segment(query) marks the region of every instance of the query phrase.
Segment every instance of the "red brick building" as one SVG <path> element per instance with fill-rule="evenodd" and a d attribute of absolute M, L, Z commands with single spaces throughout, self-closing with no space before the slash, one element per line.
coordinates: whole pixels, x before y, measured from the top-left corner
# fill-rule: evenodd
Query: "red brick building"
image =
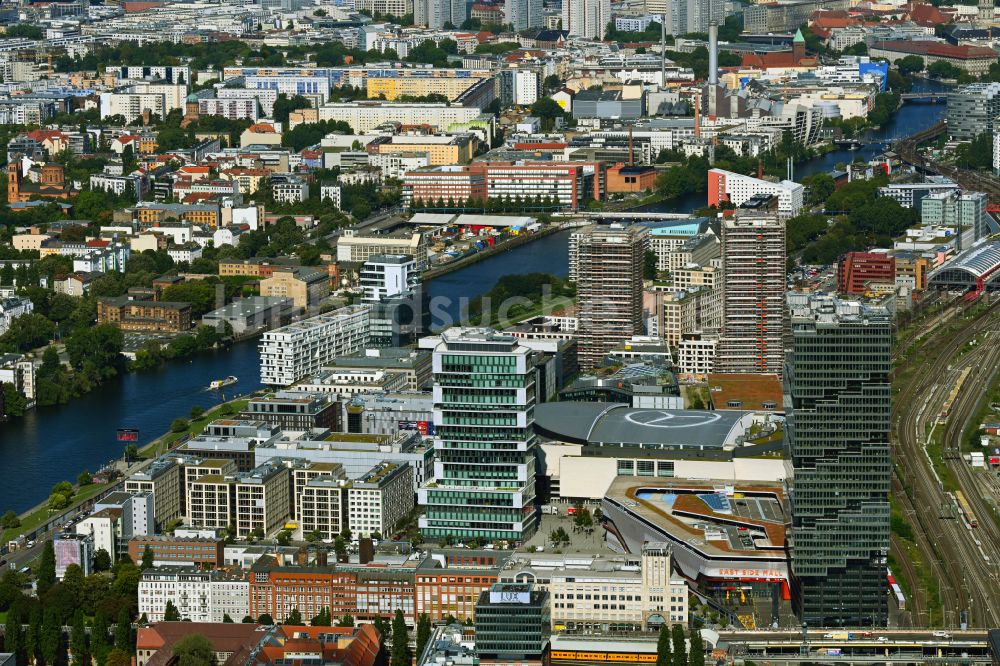
<path fill-rule="evenodd" d="M 839 260 L 837 274 L 838 291 L 847 294 L 863 294 L 867 291 L 870 284 L 895 284 L 895 262 L 894 258 L 884 253 L 856 252 L 850 252 L 843 255 Z"/>
<path fill-rule="evenodd" d="M 151 548 L 156 565 L 165 564 L 190 565 L 210 565 L 216 568 L 224 563 L 224 540 L 215 538 L 157 536 L 150 535 L 132 538 L 127 546 L 129 556 L 135 563 L 140 561 L 147 545 Z"/>

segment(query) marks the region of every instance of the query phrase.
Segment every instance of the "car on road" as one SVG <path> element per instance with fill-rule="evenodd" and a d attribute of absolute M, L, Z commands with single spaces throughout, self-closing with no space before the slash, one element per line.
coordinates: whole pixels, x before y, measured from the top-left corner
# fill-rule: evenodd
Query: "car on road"
<path fill-rule="evenodd" d="M 889 638 L 885 636 L 880 636 L 876 639 L 878 643 L 887 643 L 889 642 Z"/>
<path fill-rule="evenodd" d="M 33 540 L 31 540 L 27 542 L 26 547 L 29 549 L 33 548 L 36 544 L 37 543 Z"/>
<path fill-rule="evenodd" d="M 936 638 L 947 639 L 951 639 L 951 634 L 945 631 L 939 630 L 934 631 L 932 635 Z"/>
<path fill-rule="evenodd" d="M 826 633 L 828 634 L 824 634 L 823 638 L 826 640 L 830 640 L 834 638 L 834 634 L 830 633 Z"/>

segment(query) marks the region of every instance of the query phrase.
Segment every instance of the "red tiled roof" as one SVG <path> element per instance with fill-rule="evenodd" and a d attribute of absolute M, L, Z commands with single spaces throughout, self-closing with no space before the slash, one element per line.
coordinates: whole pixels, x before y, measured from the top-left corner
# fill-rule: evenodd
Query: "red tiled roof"
<path fill-rule="evenodd" d="M 982 58 L 997 59 L 997 54 L 992 48 L 964 45 L 953 45 L 940 42 L 900 40 L 894 41 L 875 42 L 870 48 L 875 49 L 880 49 L 903 53 L 932 56 L 965 60 L 970 59 Z"/>

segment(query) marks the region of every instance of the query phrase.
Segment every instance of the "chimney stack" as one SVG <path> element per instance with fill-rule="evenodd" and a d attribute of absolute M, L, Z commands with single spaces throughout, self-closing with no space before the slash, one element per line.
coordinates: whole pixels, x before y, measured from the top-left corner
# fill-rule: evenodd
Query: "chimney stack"
<path fill-rule="evenodd" d="M 712 21 L 709 26 L 709 50 L 708 83 L 712 86 L 718 85 L 718 29 L 717 22 Z"/>

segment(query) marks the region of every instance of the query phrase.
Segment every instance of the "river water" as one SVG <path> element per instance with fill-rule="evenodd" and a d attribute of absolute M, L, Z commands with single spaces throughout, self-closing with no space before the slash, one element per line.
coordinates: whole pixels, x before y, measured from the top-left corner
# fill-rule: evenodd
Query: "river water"
<path fill-rule="evenodd" d="M 187 415 L 193 405 L 209 407 L 222 398 L 206 388 L 211 380 L 235 374 L 240 382 L 229 389 L 243 394 L 261 387 L 255 341 L 236 344 L 230 350 L 201 354 L 190 360 L 170 363 L 159 370 L 128 375 L 66 405 L 34 409 L 22 418 L 0 424 L 0 474 L 6 487 L 0 494 L 0 513 L 10 508 L 22 511 L 44 500 L 55 482 L 74 479 L 84 467 L 93 471 L 106 462 L 121 455 L 124 447 L 114 439 L 118 427 L 139 428 L 141 445 L 165 432 L 174 418 Z M 433 280 L 428 286 L 432 301 L 446 304 L 441 311 L 457 321 L 463 297 L 470 300 L 490 290 L 503 275 L 543 272 L 565 277 L 568 273 L 568 231 L 557 233 Z M 838 150 L 796 167 L 796 179 L 860 158 L 867 159 L 882 150 L 886 142 L 936 124 L 945 110 L 942 104 L 906 104 L 891 122 L 872 135 L 870 144 L 857 151 Z M 689 212 L 706 204 L 705 194 L 691 194 L 679 199 L 657 204 L 652 210 L 663 212 Z M 921 82 L 914 86 L 915 90 L 942 90 L 934 84 Z"/>

